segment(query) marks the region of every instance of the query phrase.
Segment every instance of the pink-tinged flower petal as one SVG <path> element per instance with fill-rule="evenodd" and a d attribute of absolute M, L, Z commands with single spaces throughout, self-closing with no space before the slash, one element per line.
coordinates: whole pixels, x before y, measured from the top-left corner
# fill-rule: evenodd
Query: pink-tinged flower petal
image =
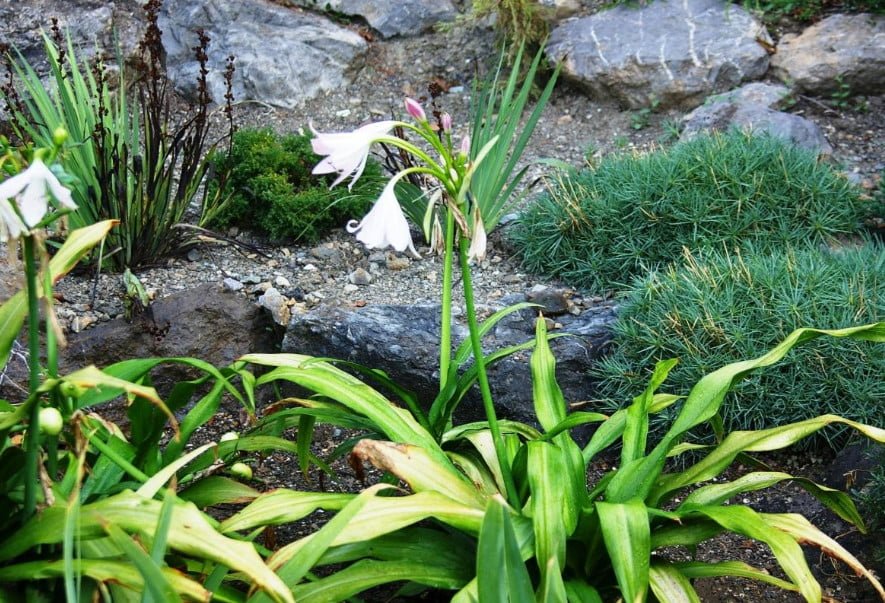
<path fill-rule="evenodd" d="M 460 149 L 460 154 L 466 157 L 469 156 L 470 149 L 471 145 L 471 140 L 469 135 L 465 135 L 461 140 Z"/>
<path fill-rule="evenodd" d="M 400 252 L 407 250 L 415 257 L 421 257 L 414 248 L 408 223 L 396 198 L 394 191 L 395 179 L 387 184 L 371 210 L 360 222 L 354 220 L 348 223 L 345 228 L 369 249 L 382 249 L 389 246 Z"/>
<path fill-rule="evenodd" d="M 371 145 L 377 139 L 387 135 L 398 122 L 390 121 L 383 121 L 369 124 L 349 133 L 319 133 L 311 127 L 314 137 L 311 141 L 312 149 L 316 154 L 325 156 L 314 168 L 312 173 L 317 174 L 338 173 L 338 177 L 331 186 L 333 187 L 350 177 L 352 182 L 348 185 L 350 189 L 363 173 Z"/>
<path fill-rule="evenodd" d="M 441 114 L 440 120 L 443 131 L 447 133 L 451 131 L 453 122 L 452 117 L 448 112 Z"/>
<path fill-rule="evenodd" d="M 420 103 L 413 99 L 409 98 L 405 98 L 405 101 L 404 101 L 407 112 L 415 119 L 419 121 L 426 121 L 426 115 L 424 110 Z"/>

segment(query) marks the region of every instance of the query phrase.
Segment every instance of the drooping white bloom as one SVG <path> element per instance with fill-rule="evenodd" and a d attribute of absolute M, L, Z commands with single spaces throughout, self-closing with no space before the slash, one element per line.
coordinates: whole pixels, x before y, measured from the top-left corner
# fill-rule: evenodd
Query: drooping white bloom
<path fill-rule="evenodd" d="M 400 252 L 408 250 L 414 257 L 420 257 L 414 247 L 411 237 L 409 226 L 395 195 L 394 188 L 397 179 L 393 178 L 387 184 L 371 210 L 361 221 L 352 220 L 346 225 L 347 230 L 368 248 L 382 249 L 389 246 Z"/>
<path fill-rule="evenodd" d="M 25 171 L 0 183 L 0 239 L 7 240 L 16 238 L 38 224 L 47 213 L 50 199 L 69 209 L 77 208 L 68 189 L 61 185 L 57 178 L 41 160 L 35 159 Z M 16 203 L 21 219 L 14 210 L 10 203 Z"/>
<path fill-rule="evenodd" d="M 311 142 L 314 153 L 325 157 L 312 169 L 312 174 L 323 174 L 336 173 L 340 175 L 333 183 L 332 188 L 351 176 L 350 189 L 358 179 L 364 170 L 371 144 L 381 137 L 387 135 L 398 122 L 392 121 L 380 121 L 363 126 L 352 132 L 346 133 L 323 133 L 317 132 L 311 127 L 314 137 Z"/>
<path fill-rule="evenodd" d="M 485 259 L 487 247 L 487 238 L 480 210 L 478 205 L 474 205 L 472 214 L 473 224 L 473 231 L 468 252 L 468 259 L 473 262 L 480 263 Z"/>

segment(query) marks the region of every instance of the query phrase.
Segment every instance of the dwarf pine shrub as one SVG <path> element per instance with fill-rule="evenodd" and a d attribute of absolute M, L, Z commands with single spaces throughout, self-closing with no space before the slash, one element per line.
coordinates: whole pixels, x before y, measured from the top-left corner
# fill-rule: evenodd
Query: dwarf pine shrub
<path fill-rule="evenodd" d="M 770 251 L 796 243 L 826 244 L 857 230 L 871 203 L 863 200 L 858 190 L 810 153 L 766 136 L 760 137 L 734 131 L 728 134 L 700 137 L 665 150 L 642 155 L 620 155 L 605 157 L 597 166 L 578 172 L 562 172 L 557 183 L 526 211 L 511 235 L 527 269 L 560 277 L 575 285 L 600 291 L 629 283 L 631 279 L 680 259 L 683 248 L 729 250 L 752 242 L 759 251 Z"/>
<path fill-rule="evenodd" d="M 704 258 L 688 255 L 682 267 L 670 267 L 637 280 L 620 311 L 614 329 L 614 351 L 595 368 L 602 405 L 611 410 L 630 402 L 648 379 L 648 368 L 660 359 L 677 358 L 681 361 L 669 376 L 669 393 L 686 394 L 699 377 L 731 362 L 760 355 L 796 328 L 809 325 L 836 329 L 882 320 L 885 315 L 885 246 L 871 242 L 863 246 L 826 250 L 809 247 L 769 253 L 748 250 L 743 254 L 708 253 Z M 882 427 L 885 407 L 885 348 L 860 342 L 819 340 L 792 352 L 776 369 L 744 380 L 733 389 L 722 408 L 727 430 L 770 427 L 831 413 Z M 827 432 L 830 445 L 840 445 L 838 431 Z"/>
<path fill-rule="evenodd" d="M 228 196 L 206 225 L 218 229 L 239 226 L 264 234 L 275 240 L 290 239 L 305 242 L 312 242 L 327 234 L 330 229 L 342 226 L 350 219 L 360 219 L 371 206 L 383 187 L 381 167 L 370 159 L 363 175 L 350 191 L 344 184 L 329 190 L 332 177 L 318 178 L 310 173 L 321 158 L 312 151 L 309 136 L 298 134 L 279 135 L 269 128 L 241 130 L 235 133 L 230 151 L 214 153 L 215 173 L 228 179 L 223 183 Z M 220 187 L 220 180 L 216 179 L 210 185 L 210 195 Z"/>

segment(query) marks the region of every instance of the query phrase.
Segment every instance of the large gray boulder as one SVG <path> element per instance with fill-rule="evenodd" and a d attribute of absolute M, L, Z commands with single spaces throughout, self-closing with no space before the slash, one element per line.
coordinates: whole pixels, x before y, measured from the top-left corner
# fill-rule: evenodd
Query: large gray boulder
<path fill-rule="evenodd" d="M 416 35 L 428 30 L 441 22 L 453 21 L 458 13 L 450 0 L 407 0 L 389 1 L 367 0 L 294 0 L 295 4 L 302 7 L 329 10 L 349 16 L 361 17 L 385 38 Z"/>
<path fill-rule="evenodd" d="M 643 7 L 621 5 L 590 16 L 568 20 L 553 30 L 546 51 L 551 62 L 563 61 L 563 73 L 596 97 L 611 97 L 629 108 L 643 108 L 658 103 L 661 108 L 676 106 L 694 107 L 711 93 L 726 91 L 743 83 L 762 77 L 768 68 L 769 55 L 759 41 L 770 44 L 771 40 L 764 27 L 740 6 L 721 0 L 656 0 Z"/>
<path fill-rule="evenodd" d="M 278 340 L 269 315 L 243 295 L 226 291 L 217 284 L 208 283 L 154 301 L 147 311 L 137 316 L 130 322 L 121 318 L 102 323 L 84 331 L 68 334 L 68 345 L 62 352 L 61 372 L 66 373 L 90 364 L 102 367 L 122 360 L 138 358 L 187 356 L 198 358 L 218 367 L 226 366 L 244 354 L 252 352 L 271 352 L 276 350 Z M 155 375 L 154 383 L 164 392 L 177 380 L 192 377 L 187 370 L 177 365 L 167 365 Z"/>
<path fill-rule="evenodd" d="M 885 90 L 885 15 L 858 14 L 852 15 L 837 14 L 827 18 L 808 28 L 799 35 L 789 34 L 782 38 L 772 59 L 772 69 L 774 74 L 800 92 L 816 94 L 835 91 L 840 87 L 840 82 L 848 86 L 853 93 L 882 94 Z"/>
<path fill-rule="evenodd" d="M 292 316 L 281 350 L 347 360 L 385 371 L 395 382 L 415 392 L 427 407 L 438 392 L 439 317 L 440 307 L 436 305 L 416 306 L 380 305 L 352 308 L 335 305 L 321 305 L 306 313 Z M 592 398 L 593 384 L 586 373 L 602 353 L 610 339 L 609 326 L 615 315 L 611 304 L 601 304 L 578 315 L 565 314 L 555 318 L 562 326 L 553 332 L 571 335 L 551 340 L 551 347 L 557 361 L 557 378 L 568 403 Z M 534 415 L 529 364 L 530 350 L 520 352 L 500 361 L 488 370 L 494 401 L 504 415 L 515 419 L 531 421 Z M 534 335 L 535 311 L 525 310 L 505 318 L 482 340 L 486 353 L 531 340 Z M 478 419 L 482 416 L 478 395 L 474 388 L 460 414 L 463 420 Z M 457 343 L 469 336 L 466 325 L 454 320 L 453 339 Z"/>
<path fill-rule="evenodd" d="M 799 147 L 827 156 L 832 154 L 833 149 L 818 126 L 805 118 L 778 110 L 778 105 L 791 93 L 787 87 L 754 82 L 729 92 L 709 97 L 706 102 L 683 118 L 683 128 L 680 140 L 689 140 L 704 132 L 722 132 L 734 128 L 772 135 Z"/>
<path fill-rule="evenodd" d="M 303 101 L 347 84 L 354 73 L 361 66 L 367 47 L 366 42 L 356 33 L 336 25 L 321 16 L 298 10 L 291 10 L 264 0 L 165 0 L 158 24 L 163 32 L 163 45 L 167 55 L 167 70 L 170 78 L 182 93 L 194 95 L 199 67 L 192 50 L 197 40 L 194 30 L 203 29 L 210 38 L 208 86 L 210 95 L 216 103 L 223 102 L 226 89 L 223 75 L 227 56 L 234 55 L 236 59 L 236 71 L 233 82 L 233 93 L 237 100 L 256 100 L 280 107 L 293 108 Z"/>

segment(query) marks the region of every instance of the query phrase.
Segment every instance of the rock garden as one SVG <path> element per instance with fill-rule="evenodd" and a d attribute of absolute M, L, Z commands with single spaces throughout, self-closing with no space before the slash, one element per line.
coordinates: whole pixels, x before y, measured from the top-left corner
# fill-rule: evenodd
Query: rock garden
<path fill-rule="evenodd" d="M 883 601 L 885 338 L 885 7 L 875 0 L 839 3 L 697 0 L 602 4 L 592 0 L 408 0 L 70 1 L 33 0 L 0 7 L 0 38 L 6 66 L 0 85 L 0 232 L 9 260 L 0 270 L 0 497 L 0 600 L 215 601 Z"/>

